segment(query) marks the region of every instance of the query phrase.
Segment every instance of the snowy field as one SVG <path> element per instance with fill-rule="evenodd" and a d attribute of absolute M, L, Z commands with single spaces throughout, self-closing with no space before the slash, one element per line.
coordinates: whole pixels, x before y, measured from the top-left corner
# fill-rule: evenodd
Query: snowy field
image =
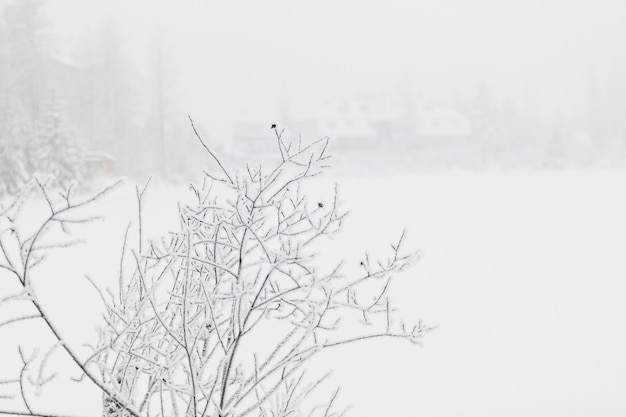
<path fill-rule="evenodd" d="M 439 329 L 427 336 L 423 348 L 390 340 L 350 346 L 325 354 L 314 364 L 335 369 L 331 383 L 342 385 L 342 402 L 354 404 L 350 415 L 358 417 L 392 416 L 397 417 L 614 417 L 626 415 L 626 302 L 626 171 L 545 171 L 541 172 L 427 173 L 402 176 L 337 178 L 346 208 L 352 212 L 342 234 L 329 244 L 328 250 L 358 264 L 365 249 L 383 257 L 405 226 L 409 232 L 407 245 L 423 252 L 423 259 L 396 281 L 391 293 L 407 318 L 422 318 Z M 105 216 L 105 220 L 74 229 L 87 243 L 51 254 L 49 263 L 37 270 L 34 279 L 41 299 L 74 346 L 95 341 L 94 323 L 99 322 L 98 295 L 83 277 L 85 273 L 104 285 L 114 285 L 125 228 L 135 215 L 134 186 L 127 182 L 87 211 Z M 148 236 L 156 237 L 177 227 L 176 201 L 188 195 L 184 186 L 175 187 L 155 180 L 147 193 L 144 227 Z M 62 409 L 91 416 L 100 404 L 99 394 L 87 384 L 72 383 L 51 385 L 48 390 Z M 23 340 L 25 348 L 31 347 L 39 325 L 29 322 L 27 333 L 15 327 L 0 329 L 0 369 L 19 369 L 13 338 Z M 17 290 L 0 274 L 2 294 Z M 0 307 L 0 320 L 12 314 L 8 306 Z M 54 357 L 63 363 L 63 354 L 59 351 Z M 320 186 L 331 185 L 326 177 Z"/>

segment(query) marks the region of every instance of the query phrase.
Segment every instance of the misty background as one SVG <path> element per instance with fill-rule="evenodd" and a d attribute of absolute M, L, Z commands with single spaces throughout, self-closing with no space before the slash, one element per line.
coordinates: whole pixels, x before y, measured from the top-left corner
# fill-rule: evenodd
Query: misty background
<path fill-rule="evenodd" d="M 113 173 L 140 177 L 157 172 L 169 178 L 188 179 L 199 157 L 187 116 L 191 114 L 206 140 L 226 159 L 243 159 L 274 150 L 272 124 L 277 123 L 288 135 L 309 138 L 331 136 L 333 150 L 352 170 L 364 165 L 386 171 L 458 168 L 469 169 L 622 166 L 626 160 L 626 43 L 623 6 L 620 1 L 384 1 L 325 1 L 310 3 L 277 0 L 221 2 L 197 1 L 1 0 L 0 5 L 0 105 L 2 112 L 0 140 L 5 155 L 29 144 L 53 123 L 71 145 L 87 174 Z M 35 171 L 45 158 L 70 158 L 52 150 L 20 171 Z M 25 162 L 33 151 L 22 149 Z"/>
<path fill-rule="evenodd" d="M 178 204 L 188 190 L 177 185 L 199 178 L 201 171 L 216 168 L 195 138 L 188 115 L 211 148 L 232 168 L 277 156 L 274 122 L 291 138 L 331 138 L 330 153 L 336 155 L 328 184 L 337 179 L 350 216 L 343 236 L 329 244 L 328 252 L 356 259 L 368 248 L 382 251 L 406 226 L 409 246 L 423 251 L 424 257 L 398 284 L 394 297 L 407 315 L 440 327 L 420 348 L 378 344 L 340 352 L 322 365 L 332 367 L 354 416 L 475 416 L 618 417 L 626 414 L 626 334 L 624 330 L 626 282 L 626 192 L 626 9 L 623 0 L 387 0 L 249 1 L 170 0 L 0 0 L 0 196 L 15 193 L 32 174 L 53 172 L 62 183 L 79 176 L 86 180 L 124 176 L 143 184 L 154 173 L 145 210 L 146 229 L 157 237 L 176 227 Z M 118 255 L 125 228 L 136 214 L 134 184 L 127 184 L 93 210 L 109 217 L 86 232 L 88 245 L 66 251 L 80 271 L 68 271 L 62 257 L 49 270 L 63 272 L 63 283 L 84 282 L 84 272 L 103 282 L 116 276 Z M 52 312 L 76 341 L 92 336 L 98 299 L 83 289 L 80 298 L 53 280 L 41 279 Z M 101 395 L 87 385 L 77 396 L 74 385 L 56 391 L 90 414 Z M 18 363 L 15 356 L 0 355 L 0 370 L 5 362 Z"/>

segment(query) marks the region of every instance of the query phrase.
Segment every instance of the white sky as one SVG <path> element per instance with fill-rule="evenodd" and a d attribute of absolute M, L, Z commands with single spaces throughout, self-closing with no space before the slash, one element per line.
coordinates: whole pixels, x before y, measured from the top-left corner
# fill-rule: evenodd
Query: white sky
<path fill-rule="evenodd" d="M 522 106 L 537 106 L 551 112 L 557 107 L 568 112 L 581 109 L 590 70 L 605 73 L 626 38 L 623 22 L 626 14 L 624 1 L 596 0 L 439 0 L 435 1 L 403 0 L 368 1 L 358 0 L 325 0 L 310 2 L 287 0 L 241 1 L 167 0 L 48 0 L 48 4 L 62 27 L 71 35 L 112 13 L 121 25 L 130 44 L 149 40 L 156 21 L 163 26 L 178 78 L 182 79 L 185 99 L 188 106 L 217 114 L 276 106 L 285 95 L 295 109 L 306 109 L 340 96 L 379 91 L 400 86 L 402 80 L 408 80 L 421 91 L 438 98 L 449 98 L 453 92 L 470 93 L 485 81 L 498 96 L 511 99 Z"/>

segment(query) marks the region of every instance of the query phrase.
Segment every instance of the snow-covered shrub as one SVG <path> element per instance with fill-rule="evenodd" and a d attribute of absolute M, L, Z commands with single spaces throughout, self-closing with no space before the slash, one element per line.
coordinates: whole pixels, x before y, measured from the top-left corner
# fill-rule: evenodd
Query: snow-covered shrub
<path fill-rule="evenodd" d="M 419 344 L 428 328 L 418 322 L 408 327 L 400 321 L 388 295 L 391 277 L 409 267 L 417 258 L 417 253 L 404 253 L 402 246 L 404 232 L 386 260 L 375 261 L 365 256 L 356 275 L 346 272 L 343 263 L 330 264 L 319 256 L 326 240 L 340 231 L 346 214 L 340 209 L 337 188 L 329 198 L 313 198 L 308 186 L 328 166 L 327 139 L 307 144 L 286 141 L 276 129 L 278 156 L 275 166 L 246 166 L 234 172 L 226 168 L 198 134 L 198 138 L 219 167 L 219 172 L 207 172 L 199 185 L 191 185 L 194 202 L 179 209 L 180 228 L 159 240 L 146 242 L 140 234 L 137 248 L 125 243 L 124 255 L 134 260 L 133 274 L 119 273 L 119 287 L 107 296 L 100 292 L 106 305 L 106 324 L 99 329 L 100 339 L 89 357 L 82 357 L 65 342 L 33 292 L 29 282 L 32 265 L 41 260 L 39 237 L 53 224 L 74 221 L 70 212 L 94 200 L 75 204 L 69 189 L 56 204 L 44 184 L 36 183 L 49 202 L 51 215 L 33 237 L 25 240 L 19 257 L 0 259 L 0 265 L 17 277 L 24 289 L 24 296 L 32 303 L 81 372 L 104 392 L 104 416 L 214 416 L 227 417 L 262 416 L 341 416 L 345 410 L 337 407 L 336 393 L 324 404 L 307 403 L 307 397 L 326 379 L 307 368 L 311 359 L 323 351 L 378 338 L 400 339 Z M 138 223 L 141 232 L 144 191 L 136 190 L 140 207 Z M 19 241 L 19 228 L 10 231 Z M 0 239 L 3 250 L 7 240 Z M 1 214 L 9 213 L 18 203 Z"/>

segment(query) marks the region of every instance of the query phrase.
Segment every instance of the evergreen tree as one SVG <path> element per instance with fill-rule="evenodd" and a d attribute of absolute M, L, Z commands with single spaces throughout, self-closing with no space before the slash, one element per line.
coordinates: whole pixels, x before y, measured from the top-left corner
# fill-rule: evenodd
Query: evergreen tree
<path fill-rule="evenodd" d="M 26 149 L 28 164 L 28 171 L 32 173 L 52 174 L 61 184 L 66 184 L 73 179 L 80 179 L 84 171 L 82 150 L 77 141 L 76 136 L 66 121 L 60 106 L 57 101 L 53 101 L 44 107 L 39 125 L 34 140 L 28 142 Z"/>
<path fill-rule="evenodd" d="M 26 168 L 26 161 L 27 157 L 26 152 L 25 145 L 32 136 L 32 120 L 17 99 L 12 89 L 7 86 L 3 87 L 0 102 L 0 197 L 7 193 L 14 194 L 18 192 L 29 178 L 28 170 Z"/>

